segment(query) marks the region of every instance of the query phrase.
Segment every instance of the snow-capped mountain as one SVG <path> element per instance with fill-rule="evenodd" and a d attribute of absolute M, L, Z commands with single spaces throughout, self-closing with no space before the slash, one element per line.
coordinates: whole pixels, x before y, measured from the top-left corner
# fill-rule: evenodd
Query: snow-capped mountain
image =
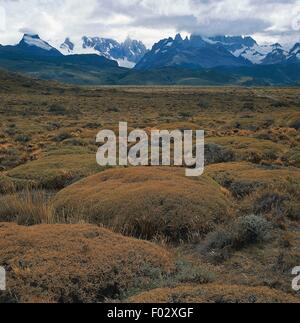
<path fill-rule="evenodd" d="M 286 62 L 289 55 L 289 54 L 288 50 L 284 49 L 283 46 L 278 43 L 271 45 L 271 49 L 270 51 L 262 61 L 262 64 L 268 65 L 285 63 Z"/>
<path fill-rule="evenodd" d="M 179 34 L 174 38 L 164 39 L 154 45 L 151 51 L 145 55 L 143 59 L 136 66 L 137 69 L 148 69 L 166 67 L 170 66 L 196 68 L 198 67 L 209 68 L 220 66 L 231 66 L 256 65 L 261 64 L 266 65 L 270 65 L 286 63 L 300 63 L 300 43 L 298 43 L 291 49 L 284 47 L 278 43 L 271 45 L 259 45 L 252 37 L 234 36 L 226 36 L 204 37 L 193 35 L 189 38 L 183 39 Z"/>
<path fill-rule="evenodd" d="M 109 59 L 118 61 L 119 66 L 131 68 L 142 58 L 147 51 L 146 47 L 142 42 L 128 38 L 122 44 L 112 39 L 106 38 L 94 37 L 90 37 L 84 36 L 77 44 L 71 41 L 70 38 L 66 38 L 65 42 L 60 45 L 60 50 L 64 55 L 77 54 L 95 54 L 103 56 Z"/>
<path fill-rule="evenodd" d="M 60 46 L 61 53 L 62 51 L 65 54 L 72 54 L 74 50 L 75 45 L 70 40 L 70 38 L 66 38 L 64 44 L 63 42 Z"/>
<path fill-rule="evenodd" d="M 29 53 L 32 54 L 40 55 L 45 56 L 62 56 L 62 54 L 56 49 L 40 38 L 39 35 L 35 34 L 25 34 L 20 42 L 16 47 L 17 48 Z"/>
<path fill-rule="evenodd" d="M 296 63 L 300 62 L 300 43 L 296 43 L 290 51 L 289 54 L 288 58 L 288 62 L 295 63 Z"/>
<path fill-rule="evenodd" d="M 209 38 L 208 40 L 214 43 L 218 43 L 223 46 L 232 53 L 235 57 L 243 57 L 248 60 L 254 64 L 260 64 L 269 65 L 285 63 L 289 62 L 300 63 L 300 44 L 298 43 L 291 49 L 278 43 L 270 45 L 259 45 L 253 38 L 249 37 L 245 37 L 239 36 L 237 37 L 223 36 Z"/>
<path fill-rule="evenodd" d="M 155 68 L 170 67 L 199 68 L 201 67 L 206 68 L 211 68 L 219 66 L 242 66 L 251 64 L 249 61 L 242 57 L 236 57 L 219 42 L 210 40 L 197 35 L 193 35 L 189 38 L 183 39 L 180 34 L 177 34 L 175 38 L 164 39 L 154 45 L 151 51 L 145 54 L 145 55 L 137 65 L 135 69 L 142 69 L 146 70 Z"/>
<path fill-rule="evenodd" d="M 236 57 L 242 57 L 247 60 L 254 64 L 260 64 L 270 50 L 270 49 L 266 47 L 262 49 L 252 37 L 232 36 L 217 36 L 215 37 L 208 38 L 208 42 L 209 41 L 215 44 L 218 44 L 224 47 Z"/>

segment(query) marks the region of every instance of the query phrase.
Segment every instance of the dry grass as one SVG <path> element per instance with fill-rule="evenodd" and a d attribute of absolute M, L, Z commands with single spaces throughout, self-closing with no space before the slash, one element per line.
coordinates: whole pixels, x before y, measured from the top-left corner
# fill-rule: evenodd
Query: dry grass
<path fill-rule="evenodd" d="M 0 222 L 15 222 L 21 225 L 31 225 L 45 223 L 49 224 L 55 222 L 55 218 L 53 208 L 49 200 L 48 194 L 44 191 L 31 191 L 27 190 L 17 193 L 15 193 L 2 196 L 0 194 Z"/>
<path fill-rule="evenodd" d="M 4 194 L 13 193 L 15 190 L 15 186 L 12 180 L 8 177 L 1 174 L 0 175 L 0 194 Z"/>
<path fill-rule="evenodd" d="M 187 240 L 194 236 L 203 235 L 213 230 L 217 224 L 229 220 L 231 200 L 224 195 L 220 186 L 210 178 L 205 176 L 195 179 L 185 177 L 183 169 L 173 168 L 138 167 L 134 168 L 109 170 L 90 177 L 63 190 L 57 194 L 54 200 L 54 206 L 58 215 L 64 221 L 71 222 L 81 220 L 105 225 L 125 234 L 151 239 L 158 235 L 162 235 L 174 241 Z"/>
<path fill-rule="evenodd" d="M 273 142 L 269 140 L 265 140 L 248 137 L 236 136 L 226 136 L 224 137 L 215 137 L 207 138 L 207 143 L 214 143 L 223 146 L 232 150 L 237 160 L 241 160 L 253 162 L 258 164 L 262 162 L 273 161 L 273 162 L 281 158 L 288 152 L 289 148 L 285 145 Z"/>
<path fill-rule="evenodd" d="M 211 165 L 207 166 L 205 171 L 207 175 L 213 178 L 221 185 L 229 189 L 235 197 L 242 198 L 260 189 L 265 189 L 268 187 L 276 187 L 280 189 L 284 186 L 288 186 L 291 181 L 300 182 L 300 170 L 296 168 L 276 167 L 257 166 L 253 164 L 244 162 L 237 162 L 233 163 L 226 163 Z"/>
<path fill-rule="evenodd" d="M 233 285 L 211 284 L 206 285 L 197 286 L 193 285 L 181 286 L 173 288 L 158 289 L 138 295 L 129 299 L 128 303 L 248 303 L 300 303 L 299 298 L 265 287 L 252 287 Z"/>
<path fill-rule="evenodd" d="M 113 250 L 112 267 L 119 256 L 125 269 L 113 271 L 124 275 L 125 270 L 133 268 L 134 283 L 129 292 L 150 288 L 169 287 L 176 283 L 205 282 L 212 272 L 221 291 L 224 282 L 234 285 L 266 286 L 291 293 L 291 268 L 299 265 L 300 231 L 299 223 L 300 143 L 299 121 L 300 89 L 266 88 L 247 89 L 239 88 L 136 87 L 126 88 L 75 88 L 52 83 L 45 83 L 1 74 L 3 80 L 0 92 L 0 221 L 14 221 L 28 225 L 53 222 L 80 223 L 87 221 L 104 224 L 120 232 L 150 238 L 168 248 L 171 240 L 175 241 L 176 251 L 184 257 L 192 258 L 195 266 L 183 266 L 182 272 L 164 275 L 158 267 L 147 264 L 136 274 L 141 259 L 139 245 L 144 253 L 143 242 L 135 241 L 136 256 L 129 262 L 126 251 L 114 247 L 114 243 L 100 241 L 107 250 Z M 58 301 L 90 301 L 111 297 L 110 291 L 98 298 L 93 288 L 90 298 L 86 296 L 92 281 L 96 287 L 101 278 L 94 279 L 94 271 L 87 265 L 100 255 L 83 258 L 81 250 L 85 248 L 78 229 L 68 225 L 59 231 L 60 237 L 54 232 L 58 226 L 46 226 L 41 229 L 4 226 L 0 237 L 11 237 L 16 241 L 4 250 L 6 259 L 12 259 L 17 252 L 24 249 L 27 254 L 15 259 L 21 263 L 14 266 L 24 275 L 14 295 L 10 293 L 8 300 L 57 301 L 57 294 L 63 295 Z M 120 169 L 89 177 L 101 171 L 95 163 L 95 136 L 100 129 L 117 130 L 119 121 L 128 121 L 130 129 L 204 129 L 206 133 L 206 144 L 215 144 L 209 146 L 208 163 L 225 162 L 207 167 L 205 175 L 198 180 L 185 178 L 181 169 Z M 272 225 L 271 232 L 273 239 L 255 244 L 245 244 L 241 250 L 230 249 L 230 254 L 223 248 L 217 263 L 198 251 L 208 231 L 218 235 L 218 229 L 234 224 L 236 218 L 253 215 L 267 219 Z M 43 260 L 44 273 L 49 266 L 51 278 L 47 272 L 43 285 L 37 285 L 30 275 L 37 263 L 39 269 Z M 38 191 L 42 187 L 52 194 L 65 187 L 55 198 L 55 206 L 59 208 L 59 219 L 55 216 L 48 192 Z M 37 251 L 41 240 L 35 238 L 35 229 L 45 236 L 44 246 L 47 251 L 40 256 Z M 225 301 L 236 300 L 231 294 L 241 295 L 237 288 L 224 287 Z M 64 275 L 58 278 L 54 256 L 62 263 Z M 23 260 L 29 253 L 31 266 L 23 265 Z M 269 294 L 263 293 L 257 300 L 269 300 Z M 283 296 L 279 299 L 286 302 L 290 296 Z M 123 237 L 117 236 L 121 244 L 125 241 Z M 62 240 L 66 232 L 67 242 Z M 243 233 L 242 242 L 248 236 Z M 28 251 L 29 247 L 34 250 L 34 254 Z M 76 283 L 78 275 L 80 288 Z M 84 178 L 81 182 L 68 186 Z"/>
<path fill-rule="evenodd" d="M 102 168 L 96 164 L 95 158 L 95 154 L 91 153 L 76 153 L 78 149 L 74 149 L 74 151 L 70 150 L 67 154 L 64 149 L 52 152 L 35 161 L 19 166 L 8 172 L 9 176 L 14 179 L 25 180 L 35 183 L 36 187 L 44 189 L 59 190 L 84 177 L 93 174 L 102 170 Z"/>
<path fill-rule="evenodd" d="M 44 225 L 29 227 L 23 227 L 12 224 L 0 224 L 0 254 L 1 264 L 5 264 L 7 271 L 7 291 L 0 294 L 0 302 L 83 302 L 103 302 L 108 299 L 119 298 L 132 288 L 136 288 L 137 280 L 141 286 L 151 284 L 152 272 L 156 271 L 162 274 L 166 274 L 174 269 L 172 257 L 167 251 L 150 243 L 123 237 L 105 229 L 89 225 Z"/>

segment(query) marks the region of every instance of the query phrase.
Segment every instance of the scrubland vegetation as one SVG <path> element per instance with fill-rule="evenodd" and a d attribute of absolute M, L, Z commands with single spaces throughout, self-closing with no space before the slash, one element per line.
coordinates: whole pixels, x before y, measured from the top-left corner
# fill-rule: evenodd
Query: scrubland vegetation
<path fill-rule="evenodd" d="M 148 302 L 299 302 L 299 295 L 291 289 L 291 269 L 300 265 L 300 98 L 300 88 L 214 88 L 172 87 L 76 88 L 49 82 L 41 82 L 0 72 L 0 266 L 6 267 L 8 279 L 8 292 L 0 294 L 0 302 L 107 302 L 111 301 Z M 206 165 L 205 174 L 199 178 L 184 177 L 184 169 L 172 167 L 146 167 L 105 169 L 97 166 L 95 135 L 102 129 L 118 130 L 118 121 L 128 121 L 130 128 L 154 129 L 204 129 L 206 133 L 205 159 Z"/>

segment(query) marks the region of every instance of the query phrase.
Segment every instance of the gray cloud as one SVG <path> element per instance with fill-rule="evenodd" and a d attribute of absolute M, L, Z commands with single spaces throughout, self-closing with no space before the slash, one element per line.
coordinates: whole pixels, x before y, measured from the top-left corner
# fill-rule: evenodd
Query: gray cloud
<path fill-rule="evenodd" d="M 79 38 L 84 35 L 110 37 L 122 40 L 129 36 L 143 40 L 149 46 L 163 37 L 173 36 L 178 32 L 185 34 L 195 33 L 205 35 L 227 34 L 232 35 L 253 35 L 261 41 L 299 41 L 300 23 L 300 0 L 116 0 L 112 1 L 101 0 L 0 0 L 0 4 L 6 11 L 6 29 L 0 32 L 0 43 L 14 43 L 18 41 L 22 32 L 28 30 L 37 32 L 46 40 L 59 43 L 66 37 Z"/>

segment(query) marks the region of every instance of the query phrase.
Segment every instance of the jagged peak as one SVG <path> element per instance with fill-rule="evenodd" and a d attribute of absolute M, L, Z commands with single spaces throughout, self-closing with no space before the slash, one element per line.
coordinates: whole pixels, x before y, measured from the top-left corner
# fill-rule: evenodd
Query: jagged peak
<path fill-rule="evenodd" d="M 26 32 L 28 33 L 24 33 L 23 38 L 23 39 L 26 38 L 40 39 L 39 35 L 36 33 L 32 33 Z"/>
<path fill-rule="evenodd" d="M 176 33 L 175 40 L 176 41 L 183 41 L 183 39 L 180 33 L 178 33 L 177 35 Z"/>

